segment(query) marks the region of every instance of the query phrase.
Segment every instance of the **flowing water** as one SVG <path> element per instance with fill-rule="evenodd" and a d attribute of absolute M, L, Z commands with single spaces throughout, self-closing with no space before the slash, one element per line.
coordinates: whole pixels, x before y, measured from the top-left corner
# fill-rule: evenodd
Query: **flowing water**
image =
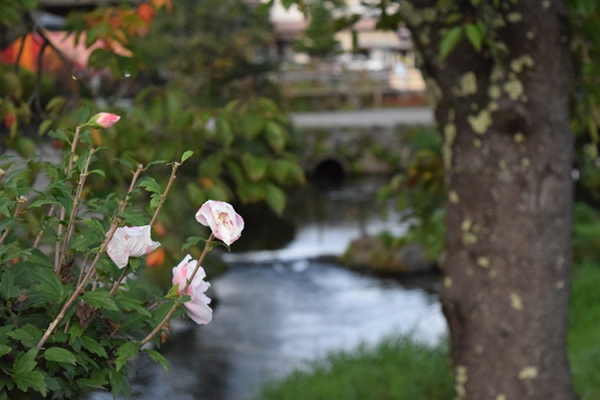
<path fill-rule="evenodd" d="M 216 303 L 213 322 L 206 326 L 197 326 L 183 319 L 174 324 L 173 333 L 162 349 L 170 364 L 169 373 L 149 361 L 139 360 L 134 399 L 155 400 L 240 400 L 250 398 L 265 380 L 282 377 L 295 368 L 300 368 L 334 350 L 351 349 L 362 343 L 375 343 L 383 337 L 394 334 L 411 333 L 421 340 L 432 343 L 445 333 L 446 327 L 437 298 L 413 280 L 403 281 L 373 277 L 347 270 L 327 261 L 321 256 L 341 254 L 351 240 L 386 229 L 399 234 L 405 229 L 392 209 L 385 209 L 387 217 L 382 217 L 382 210 L 374 207 L 374 190 L 380 182 L 365 181 L 331 190 L 308 189 L 292 207 L 289 218 L 294 226 L 293 238 L 277 249 L 228 254 L 225 258 L 232 266 L 228 272 L 212 281 Z M 98 392 L 92 399 L 98 400 L 111 398 Z"/>

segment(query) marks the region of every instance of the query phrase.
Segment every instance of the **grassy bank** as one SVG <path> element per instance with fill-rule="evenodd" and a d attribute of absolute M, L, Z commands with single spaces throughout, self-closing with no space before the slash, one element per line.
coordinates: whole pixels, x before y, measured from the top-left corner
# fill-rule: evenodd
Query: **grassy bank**
<path fill-rule="evenodd" d="M 335 353 L 322 360 L 314 362 L 307 371 L 296 371 L 282 381 L 270 382 L 256 400 L 332 400 L 448 400 L 453 398 L 452 378 L 449 366 L 446 346 L 429 347 L 404 337 L 386 339 L 374 347 L 362 346 L 352 352 Z M 600 318 L 600 265 L 586 263 L 575 267 L 572 289 L 568 345 L 573 368 L 575 387 L 582 400 L 600 399 Z"/>

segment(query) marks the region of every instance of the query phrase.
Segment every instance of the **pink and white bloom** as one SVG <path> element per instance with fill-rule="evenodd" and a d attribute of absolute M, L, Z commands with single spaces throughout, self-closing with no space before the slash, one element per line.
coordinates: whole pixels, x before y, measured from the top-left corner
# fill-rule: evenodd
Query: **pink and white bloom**
<path fill-rule="evenodd" d="M 215 237 L 225 242 L 228 246 L 239 238 L 244 227 L 244 221 L 240 215 L 236 213 L 232 206 L 228 203 L 219 201 L 208 200 L 201 207 L 196 214 L 196 219 L 202 224 L 210 227 Z"/>
<path fill-rule="evenodd" d="M 192 320 L 198 324 L 208 324 L 212 319 L 212 310 L 209 306 L 211 299 L 205 295 L 206 290 L 210 287 L 210 283 L 205 281 L 206 274 L 204 269 L 200 266 L 186 292 L 192 299 L 184 303 L 188 315 Z M 173 268 L 173 276 L 172 281 L 173 285 L 178 285 L 179 293 L 181 293 L 196 268 L 198 260 L 191 260 L 191 255 L 187 255 L 177 266 Z"/>
<path fill-rule="evenodd" d="M 160 246 L 159 242 L 152 241 L 151 236 L 151 229 L 150 225 L 138 227 L 121 227 L 117 228 L 107 248 L 107 254 L 120 269 L 128 265 L 129 257 L 141 257 L 150 253 Z"/>
<path fill-rule="evenodd" d="M 96 128 L 108 128 L 114 125 L 121 117 L 112 113 L 101 112 L 96 114 L 90 118 L 86 125 Z"/>

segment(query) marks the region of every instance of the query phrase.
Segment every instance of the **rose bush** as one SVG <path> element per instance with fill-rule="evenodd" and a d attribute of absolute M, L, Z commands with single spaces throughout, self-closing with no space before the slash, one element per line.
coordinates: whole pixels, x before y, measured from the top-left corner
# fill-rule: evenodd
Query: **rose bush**
<path fill-rule="evenodd" d="M 161 243 L 152 240 L 151 233 L 180 165 L 193 155 L 186 151 L 178 162 L 150 164 L 171 164 L 171 177 L 164 187 L 150 176 L 142 176 L 150 165 L 130 165 L 125 159 L 120 162 L 131 167 L 131 182 L 125 194 L 100 197 L 86 191 L 87 178 L 92 174 L 103 176 L 104 170 L 94 168 L 98 148 L 88 147 L 97 129 L 110 129 L 120 119 L 116 114 L 100 113 L 91 117 L 82 116 L 80 125 L 74 130 L 62 129 L 51 133 L 55 140 L 66 142 L 64 160 L 58 164 L 6 156 L 0 158 L 0 400 L 53 399 L 79 399 L 94 389 L 110 390 L 114 397 L 132 394 L 128 380 L 132 360 L 142 353 L 166 367 L 168 362 L 156 349 L 168 334 L 168 322 L 173 318 L 187 314 L 196 323 L 207 324 L 213 317 L 205 291 L 210 287 L 202 263 L 218 237 L 229 245 L 238 238 L 244 222 L 229 204 L 219 202 L 208 208 L 217 213 L 211 226 L 212 232 L 197 260 L 187 256 L 173 270 L 173 286 L 167 294 L 144 278 L 143 257 L 157 248 Z M 31 188 L 26 178 L 34 167 L 45 174 L 51 182 L 44 188 Z M 186 249 L 201 240 L 194 237 L 184 245 Z M 149 195 L 149 207 L 144 206 Z"/>

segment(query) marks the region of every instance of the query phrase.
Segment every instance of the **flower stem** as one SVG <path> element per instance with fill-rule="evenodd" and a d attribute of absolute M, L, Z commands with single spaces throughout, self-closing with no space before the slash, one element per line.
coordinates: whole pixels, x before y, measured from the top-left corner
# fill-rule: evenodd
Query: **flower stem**
<path fill-rule="evenodd" d="M 153 217 L 150 223 L 150 226 L 153 226 L 162 207 L 167 197 L 167 195 L 176 177 L 176 172 L 181 163 L 175 162 L 174 161 L 172 168 L 172 170 L 170 178 L 165 189 L 165 190 L 161 196 L 159 203 L 156 209 Z"/>
<path fill-rule="evenodd" d="M 72 305 L 80 294 L 82 294 L 87 284 L 93 275 L 97 263 L 106 250 L 109 243 L 119 225 L 119 221 L 115 220 L 112 224 L 110 229 L 101 247 L 93 261 L 88 271 L 82 281 L 78 285 L 75 290 L 52 322 L 50 323 L 43 336 L 38 343 L 36 347 L 38 353 L 65 315 L 68 310 Z"/>
<path fill-rule="evenodd" d="M 169 320 L 172 315 L 181 304 L 180 301 L 186 294 L 188 289 L 202 264 L 206 256 L 210 250 L 210 246 L 215 236 L 211 233 L 210 237 L 206 242 L 202 253 L 200 257 L 194 270 L 191 275 L 187 280 L 186 284 L 182 290 L 180 290 L 178 299 L 177 300 L 161 321 L 140 343 L 142 346 L 151 340 L 155 336 L 159 333 L 162 328 Z"/>
<path fill-rule="evenodd" d="M 75 220 L 82 195 L 85 182 L 89 173 L 89 166 L 96 149 L 91 149 L 83 171 L 80 175 L 79 181 L 74 199 L 72 208 L 66 230 L 65 237 L 64 237 L 58 265 L 56 271 L 59 276 L 66 257 L 68 244 L 73 233 L 74 229 Z"/>

